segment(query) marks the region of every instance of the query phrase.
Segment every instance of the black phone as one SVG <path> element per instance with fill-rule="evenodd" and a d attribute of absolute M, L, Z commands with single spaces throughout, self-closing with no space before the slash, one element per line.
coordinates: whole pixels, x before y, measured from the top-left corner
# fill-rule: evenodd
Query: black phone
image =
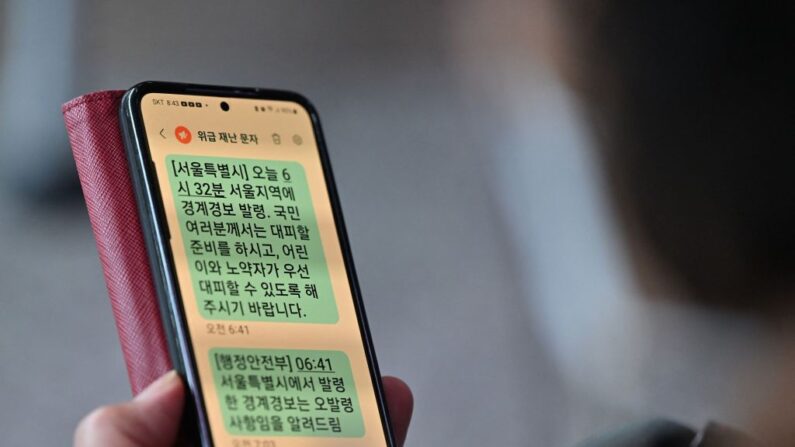
<path fill-rule="evenodd" d="M 186 413 L 188 430 L 200 445 L 222 447 L 395 446 L 375 356 L 318 115 L 307 99 L 296 93 L 275 90 L 156 82 L 144 82 L 129 89 L 122 100 L 119 114 L 172 361 L 191 391 Z"/>

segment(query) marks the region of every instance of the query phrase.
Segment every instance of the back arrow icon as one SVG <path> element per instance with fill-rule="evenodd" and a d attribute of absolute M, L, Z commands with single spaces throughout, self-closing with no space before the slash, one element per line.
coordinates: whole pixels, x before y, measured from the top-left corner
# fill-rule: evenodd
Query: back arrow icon
<path fill-rule="evenodd" d="M 166 136 L 164 134 L 164 130 L 166 129 L 162 128 L 161 127 L 161 131 L 159 132 L 162 138 L 166 139 Z"/>

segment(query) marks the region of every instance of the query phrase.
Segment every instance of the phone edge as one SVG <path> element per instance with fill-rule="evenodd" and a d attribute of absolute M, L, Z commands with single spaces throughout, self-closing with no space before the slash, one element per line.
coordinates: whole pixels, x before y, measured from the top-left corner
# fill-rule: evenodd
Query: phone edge
<path fill-rule="evenodd" d="M 180 374 L 189 390 L 181 427 L 183 434 L 187 427 L 189 437 L 198 425 L 198 440 L 202 446 L 210 447 L 214 445 L 204 406 L 203 392 L 195 363 L 195 356 L 191 343 L 184 311 L 180 300 L 168 246 L 170 239 L 168 227 L 161 224 L 161 211 L 155 194 L 159 194 L 159 187 L 154 172 L 150 172 L 145 165 L 149 163 L 148 150 L 140 109 L 135 110 L 143 96 L 138 88 L 139 84 L 126 91 L 122 99 L 119 112 L 122 135 L 127 155 L 131 178 L 136 198 L 140 223 L 146 245 L 163 326 L 173 367 Z M 137 136 L 143 134 L 143 139 Z"/>

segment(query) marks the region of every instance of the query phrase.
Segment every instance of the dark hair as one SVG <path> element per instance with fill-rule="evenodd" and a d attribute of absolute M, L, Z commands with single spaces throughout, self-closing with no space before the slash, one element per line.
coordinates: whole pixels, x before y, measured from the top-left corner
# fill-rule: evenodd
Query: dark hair
<path fill-rule="evenodd" d="M 793 138 L 794 23 L 792 3 L 784 1 L 664 1 L 558 0 L 566 18 L 574 82 L 582 94 L 601 145 L 601 153 L 620 213 L 628 216 L 659 259 L 702 303 L 766 310 L 779 304 L 782 291 L 795 292 L 795 146 Z"/>

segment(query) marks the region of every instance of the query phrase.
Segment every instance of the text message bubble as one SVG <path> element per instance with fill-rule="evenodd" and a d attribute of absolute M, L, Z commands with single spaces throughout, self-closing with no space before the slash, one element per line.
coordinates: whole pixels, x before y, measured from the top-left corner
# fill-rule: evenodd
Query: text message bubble
<path fill-rule="evenodd" d="M 226 430 L 233 435 L 302 436 L 311 437 L 360 437 L 364 435 L 364 426 L 348 357 L 341 351 L 247 349 L 214 348 L 210 352 L 214 381 L 222 411 Z"/>
<path fill-rule="evenodd" d="M 173 155 L 166 158 L 170 185 L 172 190 L 192 283 L 201 315 L 207 319 L 319 323 L 336 323 L 338 315 L 304 169 L 298 162 Z"/>

